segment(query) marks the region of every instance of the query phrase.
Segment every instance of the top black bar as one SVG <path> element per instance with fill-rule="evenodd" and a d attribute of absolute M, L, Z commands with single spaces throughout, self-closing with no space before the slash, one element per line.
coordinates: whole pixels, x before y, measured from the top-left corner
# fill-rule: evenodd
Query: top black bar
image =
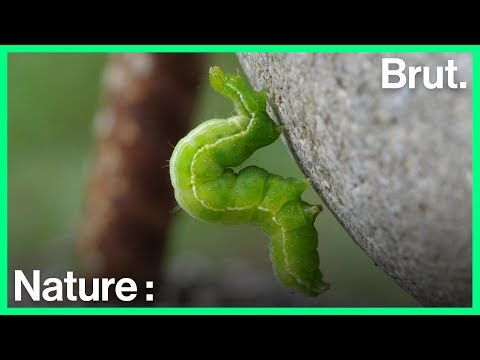
<path fill-rule="evenodd" d="M 128 30 L 124 29 L 98 32 L 91 29 L 82 29 L 82 31 L 63 31 L 44 29 L 40 29 L 36 31 L 26 31 L 7 29 L 0 31 L 0 44 L 113 44 L 150 44 L 154 45 L 169 44 L 287 44 L 295 45 L 316 44 L 366 44 L 449 44 L 453 45 L 480 44 L 479 34 L 475 32 L 454 32 L 450 31 L 430 33 L 408 32 L 368 32 L 364 31 L 327 33 L 321 32 L 280 31 L 273 34 L 247 31 L 226 33 L 227 32 L 190 32 L 180 31 L 167 33 L 162 31 L 136 28 Z"/>
<path fill-rule="evenodd" d="M 8 11 L 0 26 L 0 44 L 182 44 L 427 44 L 480 44 L 480 33 L 477 28 L 476 12 L 467 5 L 458 2 L 445 6 L 428 4 L 423 10 L 421 2 L 409 3 L 386 3 L 344 2 L 338 1 L 318 3 L 314 5 L 297 1 L 283 4 L 258 1 L 246 3 L 230 2 L 196 2 L 143 3 L 139 2 L 118 3 L 101 6 L 84 3 L 54 5 L 50 8 L 43 2 L 26 5 L 20 2 L 10 2 Z"/>

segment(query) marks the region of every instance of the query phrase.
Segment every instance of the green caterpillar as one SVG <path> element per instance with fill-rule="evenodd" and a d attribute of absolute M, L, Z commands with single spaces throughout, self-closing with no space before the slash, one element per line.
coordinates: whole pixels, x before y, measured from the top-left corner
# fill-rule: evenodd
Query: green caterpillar
<path fill-rule="evenodd" d="M 313 206 L 301 200 L 301 195 L 310 184 L 309 180 L 303 181 L 271 174 L 264 169 L 254 166 L 249 166 L 236 173 L 231 168 L 240 165 L 258 149 L 271 144 L 279 137 L 283 129 L 270 118 L 266 111 L 266 91 L 255 92 L 239 75 L 226 74 L 218 67 L 211 67 L 209 73 L 210 83 L 214 90 L 233 101 L 236 115 L 226 119 L 215 119 L 204 122 L 179 141 L 174 150 L 170 162 L 170 176 L 178 204 L 193 217 L 204 221 L 228 224 L 244 224 L 251 223 L 261 227 L 270 238 L 270 257 L 277 277 L 284 286 L 292 290 L 302 292 L 310 296 L 316 296 L 328 289 L 329 285 L 322 281 L 322 274 L 319 269 L 319 257 L 317 252 L 318 236 L 314 224 L 315 218 L 322 209 L 321 206 Z"/>

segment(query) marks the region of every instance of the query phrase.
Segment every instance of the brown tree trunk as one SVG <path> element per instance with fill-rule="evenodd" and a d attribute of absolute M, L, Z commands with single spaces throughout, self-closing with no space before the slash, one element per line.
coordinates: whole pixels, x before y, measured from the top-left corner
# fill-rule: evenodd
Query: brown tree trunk
<path fill-rule="evenodd" d="M 143 54 L 113 54 L 104 72 L 105 101 L 95 120 L 95 131 L 96 143 L 85 212 L 77 243 L 77 252 L 80 271 L 87 277 L 129 277 L 135 280 L 139 289 L 139 302 L 145 301 L 144 291 L 145 280 L 159 280 L 159 267 L 165 247 L 167 232 L 172 210 L 175 206 L 167 167 L 174 144 L 186 133 L 197 93 L 203 60 L 203 56 L 199 54 Z"/>

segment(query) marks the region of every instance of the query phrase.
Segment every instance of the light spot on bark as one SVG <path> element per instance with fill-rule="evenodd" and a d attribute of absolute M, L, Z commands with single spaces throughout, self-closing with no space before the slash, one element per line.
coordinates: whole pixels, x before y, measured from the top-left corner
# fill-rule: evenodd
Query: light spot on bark
<path fill-rule="evenodd" d="M 134 54 L 126 54 L 125 59 L 130 68 L 135 75 L 146 77 L 150 75 L 153 70 L 154 66 L 153 58 L 151 54 L 145 53 L 138 53 Z"/>
<path fill-rule="evenodd" d="M 104 138 L 108 137 L 111 133 L 115 122 L 115 118 L 111 110 L 107 110 L 109 109 L 97 113 L 95 117 L 93 122 L 94 132 L 95 135 L 100 138 Z"/>

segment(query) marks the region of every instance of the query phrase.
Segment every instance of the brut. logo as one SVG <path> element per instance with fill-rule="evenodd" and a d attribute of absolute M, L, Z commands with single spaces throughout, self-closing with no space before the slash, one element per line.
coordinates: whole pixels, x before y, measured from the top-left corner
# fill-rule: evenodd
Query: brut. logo
<path fill-rule="evenodd" d="M 455 74 L 458 69 L 453 60 L 448 60 L 446 66 L 438 66 L 435 71 L 428 66 L 408 66 L 407 75 L 404 73 L 406 69 L 406 65 L 405 61 L 399 58 L 382 58 L 382 88 L 387 89 L 396 89 L 404 87 L 408 83 L 408 87 L 412 89 L 416 87 L 416 83 L 419 77 L 423 80 L 423 86 L 428 89 L 441 89 L 445 87 L 445 79 L 446 81 L 446 86 L 452 89 L 463 89 L 467 88 L 467 82 L 462 82 L 456 83 L 455 78 Z"/>

